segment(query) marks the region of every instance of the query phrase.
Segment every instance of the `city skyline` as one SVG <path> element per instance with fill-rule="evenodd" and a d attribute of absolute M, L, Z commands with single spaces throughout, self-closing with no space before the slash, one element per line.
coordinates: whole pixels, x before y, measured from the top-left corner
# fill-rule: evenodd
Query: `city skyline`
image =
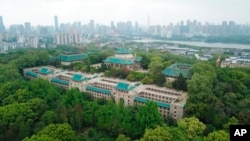
<path fill-rule="evenodd" d="M 147 26 L 149 22 L 152 25 L 167 25 L 171 22 L 175 24 L 183 19 L 185 23 L 189 18 L 191 21 L 196 20 L 205 23 L 206 21 L 217 24 L 221 24 L 222 21 L 234 21 L 240 24 L 245 24 L 250 23 L 250 17 L 248 14 L 250 10 L 247 5 L 250 5 L 250 1 L 246 0 L 236 1 L 238 0 L 222 0 L 218 1 L 212 0 L 191 0 L 187 1 L 179 0 L 174 1 L 166 0 L 135 0 L 137 1 L 129 0 L 124 1 L 116 0 L 108 0 L 104 1 L 96 0 L 88 0 L 84 1 L 78 0 L 42 0 L 38 1 L 26 0 L 21 1 L 15 0 L 3 0 L 0 6 L 0 13 L 3 18 L 3 22 L 6 27 L 12 24 L 22 24 L 29 21 L 33 26 L 40 25 L 47 25 L 54 26 L 54 15 L 58 16 L 58 23 L 71 23 L 75 21 L 80 21 L 86 24 L 92 19 L 97 23 L 108 25 L 110 25 L 111 20 L 116 22 L 121 21 L 132 21 L 133 23 L 136 21 L 141 25 Z M 150 21 L 148 21 L 148 17 L 150 17 Z"/>

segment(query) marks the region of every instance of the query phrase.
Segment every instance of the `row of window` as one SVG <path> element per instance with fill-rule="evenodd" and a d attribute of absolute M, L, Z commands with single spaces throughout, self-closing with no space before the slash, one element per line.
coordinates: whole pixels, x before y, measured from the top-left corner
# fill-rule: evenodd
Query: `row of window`
<path fill-rule="evenodd" d="M 123 93 L 128 93 L 128 91 L 116 89 L 116 91 Z"/>
<path fill-rule="evenodd" d="M 110 80 L 106 79 L 101 79 L 101 81 L 112 83 L 117 84 L 117 81 Z"/>
<path fill-rule="evenodd" d="M 155 100 L 156 101 L 160 101 L 164 102 L 169 103 L 174 100 L 176 99 L 174 98 L 172 98 L 165 96 L 158 95 L 150 93 L 145 92 L 141 92 L 139 95 L 139 96 L 144 97 L 148 99 Z"/>
<path fill-rule="evenodd" d="M 63 84 L 51 82 L 52 83 L 59 87 L 67 89 L 69 89 L 69 86 L 65 84 Z"/>
<path fill-rule="evenodd" d="M 148 87 L 146 89 L 148 90 L 157 92 L 166 94 L 171 95 L 179 96 L 182 94 L 175 92 L 169 91 L 157 89 L 152 88 Z"/>
<path fill-rule="evenodd" d="M 98 83 L 94 83 L 94 86 L 99 87 L 103 89 L 107 89 L 110 90 L 114 87 L 113 86 L 105 84 L 100 83 L 96 82 Z"/>
<path fill-rule="evenodd" d="M 87 90 L 87 92 L 91 94 L 91 96 L 92 94 L 94 98 L 104 98 L 109 99 L 110 97 L 110 95 L 106 95 L 98 92 Z"/>
<path fill-rule="evenodd" d="M 56 77 L 59 78 L 59 79 L 69 81 L 70 79 L 70 78 L 60 75 Z"/>

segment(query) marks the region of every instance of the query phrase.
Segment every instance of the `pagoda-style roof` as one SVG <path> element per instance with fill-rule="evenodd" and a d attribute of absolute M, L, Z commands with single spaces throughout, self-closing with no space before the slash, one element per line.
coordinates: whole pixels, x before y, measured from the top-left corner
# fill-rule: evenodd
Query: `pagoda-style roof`
<path fill-rule="evenodd" d="M 76 54 L 68 55 L 62 54 L 58 56 L 59 59 L 64 62 L 70 62 L 83 60 L 89 57 L 88 56 L 88 55 L 84 53 L 80 54 Z"/>
<path fill-rule="evenodd" d="M 132 51 L 124 48 L 120 48 L 117 52 L 116 50 L 116 54 L 131 54 L 132 52 Z"/>
<path fill-rule="evenodd" d="M 184 78 L 189 78 L 190 76 L 190 68 L 193 66 L 189 64 L 181 64 L 175 63 L 177 64 L 174 64 L 164 69 L 162 73 L 166 76 L 173 77 L 179 77 L 180 74 L 182 74 Z"/>
<path fill-rule="evenodd" d="M 135 63 L 131 60 L 125 59 L 114 57 L 109 57 L 103 61 L 105 62 L 103 63 L 111 63 L 116 64 L 131 65 Z"/>
<path fill-rule="evenodd" d="M 42 67 L 40 70 L 40 73 L 46 75 L 54 72 L 52 71 L 54 70 L 51 70 L 46 67 Z"/>
<path fill-rule="evenodd" d="M 74 74 L 72 78 L 73 81 L 78 81 L 78 82 L 82 81 L 89 80 L 89 78 L 85 77 L 80 74 Z"/>
<path fill-rule="evenodd" d="M 135 85 L 129 85 L 128 83 L 122 82 L 118 82 L 115 88 L 118 90 L 120 90 L 127 91 L 132 90 L 137 86 L 139 85 L 133 86 Z"/>

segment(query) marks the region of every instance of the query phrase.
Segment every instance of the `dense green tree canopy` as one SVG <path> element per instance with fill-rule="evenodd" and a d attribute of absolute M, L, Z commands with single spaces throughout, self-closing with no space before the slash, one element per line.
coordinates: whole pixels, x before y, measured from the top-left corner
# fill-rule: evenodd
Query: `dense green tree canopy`
<path fill-rule="evenodd" d="M 171 141 L 172 139 L 172 137 L 170 133 L 162 127 L 157 126 L 155 129 L 146 129 L 146 130 L 141 141 Z"/>
<path fill-rule="evenodd" d="M 69 124 L 50 124 L 43 129 L 36 134 L 38 135 L 34 135 L 30 138 L 25 138 L 24 141 L 32 141 L 43 140 L 64 141 L 76 141 L 77 139 L 74 132 Z"/>
<path fill-rule="evenodd" d="M 184 118 L 179 120 L 178 123 L 178 127 L 183 130 L 188 138 L 191 139 L 195 138 L 197 136 L 202 134 L 206 127 L 206 125 L 205 125 L 196 118 L 195 117 L 192 117 L 188 118 Z"/>
<path fill-rule="evenodd" d="M 186 81 L 187 85 L 187 91 L 189 97 L 185 106 L 185 118 L 181 119 L 175 124 L 166 125 L 158 111 L 156 102 L 149 102 L 144 105 L 124 106 L 123 103 L 115 104 L 113 100 L 108 101 L 103 99 L 96 100 L 90 95 L 86 93 L 80 92 L 76 89 L 66 90 L 58 88 L 54 85 L 45 80 L 40 79 L 34 80 L 28 80 L 23 77 L 23 68 L 44 65 L 59 65 L 55 62 L 51 62 L 51 56 L 56 56 L 61 53 L 68 53 L 84 51 L 88 51 L 88 48 L 77 48 L 64 46 L 60 46 L 55 49 L 39 49 L 11 52 L 0 56 L 0 140 L 16 141 L 23 140 L 60 140 L 106 140 L 110 141 L 121 140 L 148 140 L 155 139 L 178 140 L 182 141 L 191 140 L 227 140 L 229 136 L 228 131 L 229 126 L 233 124 L 246 124 L 250 123 L 250 112 L 249 108 L 250 100 L 250 68 L 219 68 L 210 62 L 197 62 L 192 58 L 173 55 L 167 52 L 161 52 L 155 49 L 138 53 L 146 56 L 145 66 L 149 65 L 150 73 L 133 71 L 126 69 L 116 69 L 107 67 L 103 64 L 101 68 L 97 69 L 90 67 L 91 64 L 101 62 L 99 61 L 114 53 L 111 49 L 103 49 L 97 54 L 90 55 L 90 59 L 71 66 L 69 68 L 83 71 L 96 72 L 105 72 L 106 77 L 107 76 L 127 79 L 131 81 L 140 81 L 146 84 L 157 84 L 163 87 L 165 78 L 161 75 L 161 71 L 154 68 L 162 69 L 171 64 L 177 62 L 194 64 L 191 70 L 191 78 Z M 176 81 L 178 87 L 184 87 L 185 82 L 180 76 Z M 93 52 L 97 51 L 97 47 L 93 46 Z M 165 123 L 171 123 L 168 119 Z"/>

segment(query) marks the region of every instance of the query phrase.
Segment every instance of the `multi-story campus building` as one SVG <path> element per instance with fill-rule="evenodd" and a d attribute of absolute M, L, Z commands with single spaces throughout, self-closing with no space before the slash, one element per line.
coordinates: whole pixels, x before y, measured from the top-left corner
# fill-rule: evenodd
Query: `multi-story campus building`
<path fill-rule="evenodd" d="M 128 50 L 124 48 L 120 48 L 116 53 L 114 56 L 111 56 L 107 58 L 103 61 L 106 65 L 118 68 L 122 68 L 135 69 L 139 69 L 140 67 L 140 62 L 142 58 L 140 57 L 133 56 L 132 51 L 130 50 Z"/>
<path fill-rule="evenodd" d="M 73 63 L 82 61 L 83 60 L 88 58 L 88 55 L 86 53 L 83 53 L 79 54 L 70 54 L 68 55 L 64 54 L 60 54 L 58 57 L 58 58 L 60 61 L 61 65 L 69 65 Z"/>
<path fill-rule="evenodd" d="M 241 68 L 250 67 L 250 56 L 241 56 L 237 57 L 231 57 L 226 59 L 220 63 L 221 68 L 229 67 L 230 68 L 234 68 L 236 67 Z"/>
<path fill-rule="evenodd" d="M 167 81 L 173 81 L 177 78 L 178 78 L 181 73 L 185 79 L 190 78 L 191 74 L 190 75 L 190 70 L 192 66 L 193 65 L 188 64 L 184 64 L 176 63 L 177 64 L 173 64 L 165 68 L 162 73 L 166 76 Z"/>
<path fill-rule="evenodd" d="M 159 111 L 164 118 L 170 116 L 175 119 L 179 119 L 183 117 L 183 109 L 185 105 L 187 97 L 187 93 L 183 92 L 156 86 L 154 85 L 144 85 L 139 82 L 131 82 L 124 80 L 119 79 L 102 77 L 100 74 L 89 74 L 78 72 L 69 71 L 63 70 L 49 66 L 42 67 L 27 68 L 23 70 L 24 75 L 26 78 L 33 79 L 41 78 L 46 79 L 52 83 L 60 87 L 67 89 L 76 88 L 80 91 L 89 93 L 95 98 L 102 98 L 109 99 L 113 98 L 117 104 L 119 102 L 122 100 L 124 101 L 124 105 L 127 106 L 138 104 L 144 104 L 148 101 L 153 101 L 157 103 Z"/>

